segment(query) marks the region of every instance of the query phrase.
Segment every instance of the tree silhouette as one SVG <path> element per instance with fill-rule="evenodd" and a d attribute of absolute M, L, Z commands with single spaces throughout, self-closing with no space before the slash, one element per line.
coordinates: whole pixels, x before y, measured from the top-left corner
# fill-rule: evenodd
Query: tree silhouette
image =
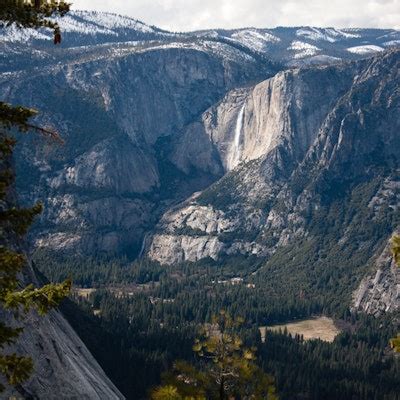
<path fill-rule="evenodd" d="M 24 285 L 22 277 L 24 270 L 28 263 L 23 251 L 23 238 L 34 219 L 43 209 L 40 203 L 30 208 L 18 208 L 14 185 L 15 175 L 12 163 L 12 155 L 16 140 L 12 137 L 12 133 L 17 130 L 21 132 L 35 131 L 60 141 L 56 132 L 33 124 L 30 119 L 36 115 L 37 111 L 19 106 L 14 107 L 4 102 L 0 102 L 0 314 L 5 320 L 0 322 L 0 373 L 10 385 L 18 385 L 29 377 L 33 369 L 33 362 L 29 355 L 20 355 L 8 352 L 7 347 L 15 342 L 23 331 L 22 325 L 15 327 L 15 323 L 6 323 L 6 314 L 12 315 L 16 321 L 23 320 L 29 310 L 34 309 L 42 316 L 58 304 L 69 293 L 71 285 L 70 280 L 60 284 L 48 284 L 38 288 L 32 284 Z M 64 15 L 68 8 L 66 3 L 55 1 L 38 1 L 34 2 L 3 0 L 0 9 L 0 25 L 8 25 L 15 23 L 18 28 L 29 27 L 33 28 L 44 27 L 54 28 L 55 34 L 59 32 L 59 28 L 47 18 L 53 15 Z M 0 392 L 4 391 L 4 385 L 0 384 Z"/>
<path fill-rule="evenodd" d="M 49 0 L 3 0 L 0 9 L 0 26 L 8 26 L 14 24 L 18 27 L 23 28 L 38 28 L 43 27 L 52 29 L 54 33 L 54 43 L 56 44 L 61 43 L 61 33 L 58 24 L 49 17 L 63 16 L 69 11 L 70 5 L 69 3 L 63 1 Z"/>

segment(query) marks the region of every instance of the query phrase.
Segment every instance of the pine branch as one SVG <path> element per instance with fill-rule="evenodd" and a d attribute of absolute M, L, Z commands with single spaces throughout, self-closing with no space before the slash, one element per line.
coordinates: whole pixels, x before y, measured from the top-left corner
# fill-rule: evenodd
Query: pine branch
<path fill-rule="evenodd" d="M 21 132 L 35 131 L 46 137 L 48 137 L 60 143 L 64 143 L 58 132 L 52 129 L 41 127 L 33 124 L 29 122 L 29 118 L 30 119 L 38 114 L 38 111 L 33 109 L 19 106 L 12 106 L 9 104 L 4 102 L 0 102 L 0 126 L 8 130 L 12 127 L 16 127 Z M 12 145 L 16 144 L 14 142 Z"/>
<path fill-rule="evenodd" d="M 54 35 L 54 40 L 55 44 L 61 43 L 61 36 L 60 29 L 57 23 L 50 19 L 50 17 L 62 17 L 70 10 L 70 4 L 61 0 L 62 1 L 52 0 L 36 0 L 32 1 L 28 0 L 2 0 L 2 4 L 0 10 L 0 26 L 9 26 L 14 24 L 19 28 L 41 28 L 41 27 L 53 29 Z"/>
<path fill-rule="evenodd" d="M 36 308 L 40 315 L 44 315 L 51 309 L 57 306 L 65 297 L 69 295 L 71 289 L 72 281 L 68 280 L 60 284 L 49 284 L 37 289 L 32 284 L 19 291 L 9 292 L 5 297 L 5 308 L 10 309 L 14 309 L 18 310 L 21 306 L 25 313 L 32 308 Z"/>

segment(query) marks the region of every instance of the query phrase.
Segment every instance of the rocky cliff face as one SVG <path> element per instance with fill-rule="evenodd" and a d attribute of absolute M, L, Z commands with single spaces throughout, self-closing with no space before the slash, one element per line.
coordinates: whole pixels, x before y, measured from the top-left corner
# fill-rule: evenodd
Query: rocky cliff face
<path fill-rule="evenodd" d="M 308 70 L 296 70 L 278 73 L 276 76 L 248 89 L 234 90 L 228 93 L 222 101 L 205 112 L 202 117 L 203 132 L 207 135 L 219 155 L 225 170 L 230 171 L 244 161 L 254 160 L 269 153 L 273 149 L 286 141 L 293 151 L 300 153 L 296 157 L 305 153 L 315 139 L 318 130 L 337 99 L 351 84 L 353 76 L 349 69 L 341 68 L 319 68 Z M 193 129 L 199 132 L 198 122 L 188 127 L 184 135 L 193 136 Z M 186 154 L 179 146 L 176 152 L 181 163 Z M 182 139 L 183 144 L 190 147 L 190 140 Z M 319 90 L 324 87 L 323 93 Z"/>
<path fill-rule="evenodd" d="M 369 205 L 369 197 L 362 200 L 362 205 L 378 219 L 387 212 L 394 216 L 400 204 L 398 185 L 399 167 L 398 151 L 399 146 L 397 113 L 399 109 L 398 82 L 399 52 L 394 51 L 373 59 L 340 67 L 329 67 L 281 73 L 249 90 L 231 93 L 215 108 L 203 115 L 204 126 L 220 155 L 226 169 L 234 168 L 231 172 L 201 194 L 164 215 L 149 246 L 148 254 L 152 259 L 165 263 L 174 263 L 178 261 L 194 261 L 206 257 L 215 258 L 236 253 L 267 255 L 296 237 L 307 237 L 312 229 L 313 215 L 340 197 L 344 203 L 350 197 L 355 186 L 374 181 L 376 185 L 370 195 L 374 201 Z M 343 221 L 341 241 L 351 240 L 350 227 L 356 220 Z M 228 151 L 235 142 L 237 121 L 240 121 L 240 137 L 238 150 Z M 244 162 L 235 168 L 229 163 L 238 156 Z M 323 95 L 314 85 L 322 82 Z M 211 219 L 215 221 L 212 227 L 207 222 Z M 384 188 L 392 186 L 391 194 Z M 383 122 L 380 115 L 386 115 Z"/>
<path fill-rule="evenodd" d="M 46 317 L 39 317 L 33 312 L 29 314 L 24 325 L 24 331 L 18 340 L 17 344 L 10 349 L 22 354 L 29 354 L 34 362 L 34 370 L 31 379 L 16 389 L 9 388 L 3 395 L 7 398 L 13 396 L 34 399 L 85 399 L 89 400 L 116 399 L 121 399 L 125 398 L 109 379 L 70 325 L 59 311 L 50 311 Z"/>
<path fill-rule="evenodd" d="M 3 394 L 4 398 L 13 397 L 31 399 L 84 399 L 91 400 L 112 399 L 116 400 L 125 398 L 113 384 L 68 322 L 58 310 L 52 310 L 44 317 L 40 316 L 33 310 L 24 317 L 23 322 L 14 320 L 12 316 L 0 309 L 1 319 L 18 327 L 22 325 L 24 330 L 15 344 L 6 348 L 6 352 L 15 352 L 20 355 L 29 355 L 34 363 L 34 370 L 30 379 L 17 387 L 8 387 Z M 21 279 L 26 284 L 40 285 L 32 267 L 28 264 Z"/>
<path fill-rule="evenodd" d="M 394 261 L 390 249 L 390 243 L 379 256 L 374 264 L 370 275 L 364 278 L 357 289 L 354 294 L 353 303 L 352 307 L 354 311 L 362 311 L 366 313 L 371 314 L 377 317 L 385 313 L 393 312 L 400 309 L 400 270 Z"/>
<path fill-rule="evenodd" d="M 59 250 L 86 253 L 128 253 L 133 256 L 139 254 L 145 234 L 151 230 L 170 205 L 190 197 L 195 192 L 204 189 L 240 164 L 277 152 L 280 162 L 299 163 L 313 141 L 324 119 L 342 93 L 349 89 L 354 73 L 350 68 L 340 67 L 281 72 L 272 79 L 264 81 L 289 64 L 327 64 L 358 58 L 396 45 L 399 32 L 390 30 L 346 30 L 303 28 L 198 32 L 187 34 L 172 34 L 126 17 L 92 12 L 73 12 L 60 22 L 65 36 L 61 49 L 48 44 L 49 32 L 24 31 L 22 37 L 14 27 L 0 32 L 0 50 L 8 56 L 0 65 L 0 88 L 3 100 L 29 105 L 43 112 L 40 122 L 57 127 L 65 139 L 65 146 L 57 148 L 47 142 L 33 147 L 29 142 L 19 153 L 20 179 L 19 186 L 27 202 L 45 199 L 46 211 L 34 234 L 37 245 Z M 262 175 L 251 191 L 257 196 L 256 187 L 270 191 Z M 256 179 L 256 175 L 251 171 L 243 179 Z M 290 150 L 283 156 L 286 141 Z"/>
<path fill-rule="evenodd" d="M 207 137 L 190 138 L 180 133 L 230 89 L 261 78 L 272 73 L 271 66 L 226 44 L 208 42 L 183 44 L 154 45 L 143 48 L 136 43 L 125 45 L 124 49 L 109 47 L 108 52 L 72 52 L 62 55 L 59 63 L 40 70 L 27 68 L 23 72 L 13 73 L 19 77 L 18 84 L 7 74 L 2 75 L 0 84 L 7 101 L 18 102 L 43 110 L 42 122 L 54 124 L 63 135 L 66 145 L 59 147 L 45 143 L 38 147 L 27 142 L 19 154 L 21 170 L 20 188 L 26 200 L 46 199 L 46 209 L 37 232 L 41 234 L 36 244 L 59 250 L 93 253 L 138 252 L 145 232 L 152 227 L 159 214 L 170 202 L 185 198 L 196 190 L 202 189 L 223 174 L 220 158 Z M 195 154 L 189 167 L 172 155 L 179 146 L 187 154 Z M 186 147 L 184 140 L 191 142 Z"/>
<path fill-rule="evenodd" d="M 13 313 L 5 309 L 2 304 L 0 308 L 0 323 L 24 329 L 13 344 L 2 349 L 2 354 L 11 354 L 16 353 L 21 356 L 28 356 L 32 358 L 34 365 L 34 370 L 30 379 L 15 387 L 5 384 L 6 390 L 2 393 L 3 398 L 46 399 L 86 399 L 90 400 L 111 399 L 124 399 L 124 397 L 106 375 L 100 366 L 58 309 L 53 309 L 44 317 L 38 315 L 36 311 L 32 310 L 24 314 L 22 310 L 23 318 L 16 320 Z M 0 246 L 12 249 L 21 254 L 25 254 L 26 243 L 7 228 L 2 220 Z M 27 264 L 18 277 L 22 287 L 32 285 L 38 287 L 43 285 L 28 260 Z M 5 199 L 0 200 L 0 211 L 9 210 L 17 205 L 17 197 L 14 189 L 12 186 L 8 191 Z M 1 173 L 14 169 L 9 157 L 0 159 L 0 169 Z"/>

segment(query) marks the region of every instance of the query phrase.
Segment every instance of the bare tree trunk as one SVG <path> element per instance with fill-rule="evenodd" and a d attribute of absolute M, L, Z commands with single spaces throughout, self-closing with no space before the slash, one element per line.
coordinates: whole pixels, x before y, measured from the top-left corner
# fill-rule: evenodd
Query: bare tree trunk
<path fill-rule="evenodd" d="M 225 399 L 224 382 L 224 378 L 222 377 L 221 379 L 219 391 L 219 398 L 220 400 L 224 400 Z"/>

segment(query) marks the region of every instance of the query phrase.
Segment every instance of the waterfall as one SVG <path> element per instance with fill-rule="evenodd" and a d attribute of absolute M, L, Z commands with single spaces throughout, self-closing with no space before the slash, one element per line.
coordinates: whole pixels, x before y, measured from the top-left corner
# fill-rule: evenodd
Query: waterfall
<path fill-rule="evenodd" d="M 229 152 L 227 166 L 229 170 L 233 169 L 235 167 L 239 164 L 241 152 L 241 135 L 243 124 L 243 118 L 245 105 L 244 103 L 238 115 L 236 123 L 234 139 Z"/>
<path fill-rule="evenodd" d="M 143 257 L 145 249 L 146 249 L 147 240 L 150 233 L 151 232 L 146 232 L 146 234 L 144 236 L 142 243 L 141 249 L 138 256 L 139 259 Z"/>

